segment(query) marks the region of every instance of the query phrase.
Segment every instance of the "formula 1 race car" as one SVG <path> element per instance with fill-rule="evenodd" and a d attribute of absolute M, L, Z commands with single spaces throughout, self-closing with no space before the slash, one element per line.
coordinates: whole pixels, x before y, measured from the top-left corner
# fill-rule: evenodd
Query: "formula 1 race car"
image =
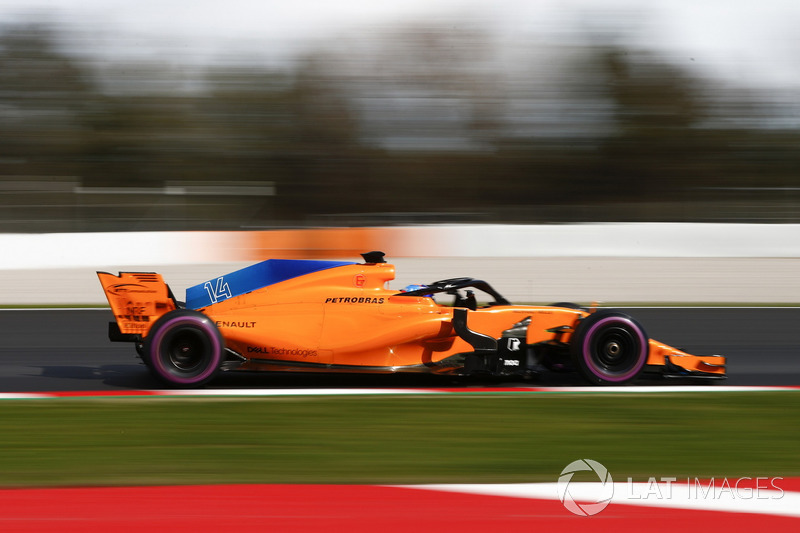
<path fill-rule="evenodd" d="M 126 272 L 115 275 L 97 272 L 116 320 L 108 325 L 110 340 L 134 342 L 139 355 L 155 376 L 173 387 L 200 387 L 222 371 L 237 370 L 392 373 L 413 372 L 459 375 L 526 377 L 545 371 L 576 371 L 592 384 L 611 385 L 629 383 L 646 371 L 673 377 L 725 378 L 725 356 L 695 356 L 648 338 L 640 324 L 626 314 L 611 310 L 587 310 L 568 302 L 546 306 L 512 305 L 485 281 L 468 278 L 454 278 L 392 291 L 387 284 L 395 278 L 395 266 L 385 263 L 382 252 L 363 253 L 364 263 L 311 260 L 267 260 L 186 289 L 186 303 L 177 300 L 159 274 Z M 493 300 L 479 307 L 476 289 Z M 435 300 L 440 295 L 450 295 L 454 300 L 443 305 Z"/>

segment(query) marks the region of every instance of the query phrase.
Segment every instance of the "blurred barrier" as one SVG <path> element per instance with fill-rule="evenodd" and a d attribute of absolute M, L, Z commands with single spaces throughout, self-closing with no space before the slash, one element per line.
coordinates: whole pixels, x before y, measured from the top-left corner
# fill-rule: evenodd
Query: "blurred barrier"
<path fill-rule="evenodd" d="M 376 249 L 385 251 L 389 257 L 732 257 L 800 257 L 800 225 L 657 223 L 639 224 L 514 225 L 452 225 L 370 228 L 348 228 L 252 232 L 247 234 L 256 260 L 274 257 L 291 258 L 326 258 L 357 257 L 360 252 Z"/>
<path fill-rule="evenodd" d="M 94 271 L 140 270 L 161 272 L 179 295 L 185 287 L 267 258 L 360 259 L 358 253 L 381 249 L 399 269 L 395 287 L 457 276 L 472 276 L 488 280 L 514 301 L 544 302 L 560 300 L 634 302 L 800 302 L 800 283 L 796 274 L 800 265 L 800 225 L 714 224 L 587 224 L 583 225 L 468 225 L 368 228 L 328 228 L 238 232 L 151 232 L 52 234 L 0 234 L 2 287 L 0 304 L 64 304 L 102 303 L 104 299 Z"/>
<path fill-rule="evenodd" d="M 383 250 L 389 258 L 414 257 L 680 257 L 800 257 L 800 225 L 655 223 L 629 224 L 537 225 L 447 225 L 357 228 L 325 228 L 260 231 L 198 232 L 154 232 L 43 234 L 0 234 L 0 247 L 5 251 L 0 261 L 0 270 L 31 268 L 95 267 L 99 265 L 164 265 L 265 260 L 271 258 L 358 258 L 362 251 Z"/>

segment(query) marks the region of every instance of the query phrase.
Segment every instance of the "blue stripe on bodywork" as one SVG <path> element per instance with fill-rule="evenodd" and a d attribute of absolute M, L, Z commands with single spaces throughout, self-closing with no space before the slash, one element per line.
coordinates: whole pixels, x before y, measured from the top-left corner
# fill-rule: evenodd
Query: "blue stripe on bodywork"
<path fill-rule="evenodd" d="M 292 260 L 270 259 L 191 287 L 186 290 L 186 309 L 198 309 L 274 284 L 308 274 L 336 267 L 355 264 L 351 262 L 321 261 L 315 260 Z"/>

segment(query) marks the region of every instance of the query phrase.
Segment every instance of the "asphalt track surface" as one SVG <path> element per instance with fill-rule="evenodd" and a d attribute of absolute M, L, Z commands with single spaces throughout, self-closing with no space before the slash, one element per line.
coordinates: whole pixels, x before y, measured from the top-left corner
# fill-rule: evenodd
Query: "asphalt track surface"
<path fill-rule="evenodd" d="M 113 317 L 108 309 L 49 310 L 0 310 L 0 392 L 99 391 L 163 389 L 163 385 L 152 377 L 136 355 L 132 344 L 110 342 L 107 338 L 107 324 Z M 728 356 L 728 379 L 717 383 L 728 385 L 800 385 L 800 307 L 780 308 L 638 308 L 624 309 L 642 324 L 650 337 L 695 354 L 719 354 Z M 414 375 L 342 375 L 227 372 L 206 387 L 216 389 L 332 387 L 479 387 L 481 383 L 438 376 Z M 518 385 L 574 386 L 585 384 L 579 377 L 567 374 L 545 374 L 531 382 L 519 382 Z M 654 386 L 693 383 L 664 379 L 643 379 L 637 384 Z M 489 386 L 513 386 L 514 383 L 493 381 Z"/>

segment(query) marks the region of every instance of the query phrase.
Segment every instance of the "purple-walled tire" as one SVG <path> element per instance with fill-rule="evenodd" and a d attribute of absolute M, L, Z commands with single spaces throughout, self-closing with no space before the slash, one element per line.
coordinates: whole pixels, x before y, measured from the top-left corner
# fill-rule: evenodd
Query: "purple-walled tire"
<path fill-rule="evenodd" d="M 577 369 L 590 383 L 602 385 L 623 385 L 636 379 L 644 369 L 649 355 L 649 340 L 642 326 L 631 317 L 621 312 L 603 310 L 595 312 L 581 321 L 570 343 L 572 357 Z"/>
<path fill-rule="evenodd" d="M 183 388 L 198 387 L 208 382 L 217 375 L 224 357 L 224 341 L 219 331 L 210 318 L 200 312 L 188 310 L 174 310 L 164 315 L 154 324 L 145 340 L 143 350 L 143 358 L 154 375 L 161 380 L 170 385 Z"/>

